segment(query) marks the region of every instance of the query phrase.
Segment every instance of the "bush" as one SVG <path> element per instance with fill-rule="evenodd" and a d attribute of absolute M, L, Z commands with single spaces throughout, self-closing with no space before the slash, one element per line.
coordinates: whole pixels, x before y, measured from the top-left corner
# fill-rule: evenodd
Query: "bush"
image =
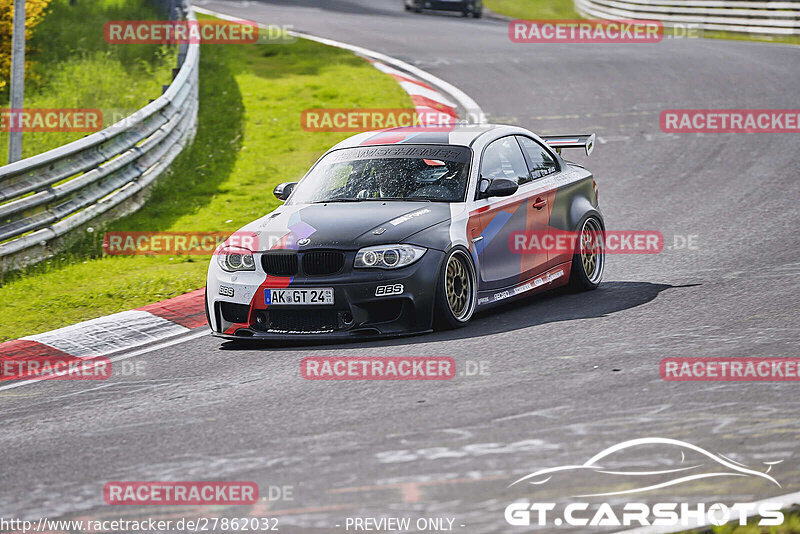
<path fill-rule="evenodd" d="M 108 20 L 138 20 L 159 19 L 161 15 L 151 0 L 46 0 L 48 4 L 43 17 L 27 44 L 29 65 L 25 74 L 25 108 L 80 108 L 99 109 L 103 114 L 103 127 L 107 126 L 134 112 L 162 94 L 162 86 L 170 84 L 173 69 L 177 63 L 177 46 L 157 44 L 110 44 L 104 39 L 103 26 Z M 29 157 L 83 137 L 85 132 L 26 132 L 23 137 L 23 157 Z M 0 167 L 7 162 L 7 132 L 0 131 Z M 0 108 L 7 100 L 8 90 L 0 91 Z M 0 42 L 7 43 L 7 38 L 0 36 Z M 41 4 L 45 0 L 27 0 Z M 0 0 L 2 4 L 13 0 Z"/>
<path fill-rule="evenodd" d="M 8 90 L 5 88 L 10 77 L 12 42 L 12 35 L 14 4 L 11 0 L 0 0 L 0 93 L 4 93 Z M 26 40 L 30 39 L 33 34 L 33 28 L 43 19 L 46 8 L 50 0 L 26 0 Z M 26 50 L 26 70 L 30 63 L 28 56 L 28 50 Z M 2 100 L 6 100 L 6 95 Z"/>

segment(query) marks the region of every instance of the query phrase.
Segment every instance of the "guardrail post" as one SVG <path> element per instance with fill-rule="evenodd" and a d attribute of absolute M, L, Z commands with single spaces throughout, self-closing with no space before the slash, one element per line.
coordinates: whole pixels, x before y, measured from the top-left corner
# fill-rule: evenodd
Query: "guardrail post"
<path fill-rule="evenodd" d="M 12 53 L 10 99 L 10 108 L 12 112 L 12 127 L 9 134 L 9 145 L 8 162 L 12 163 L 22 159 L 22 133 L 21 128 L 13 129 L 13 122 L 14 112 L 21 112 L 24 105 L 25 44 L 25 27 L 26 17 L 25 0 L 15 0 L 12 36 Z"/>

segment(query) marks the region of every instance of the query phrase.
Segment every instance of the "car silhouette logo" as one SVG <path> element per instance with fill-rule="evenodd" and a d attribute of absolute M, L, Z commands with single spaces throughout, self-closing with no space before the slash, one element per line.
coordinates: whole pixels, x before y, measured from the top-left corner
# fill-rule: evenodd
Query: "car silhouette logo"
<path fill-rule="evenodd" d="M 297 245 L 302 246 L 304 246 L 310 243 L 310 239 L 306 238 L 304 238 L 297 241 Z"/>
<path fill-rule="evenodd" d="M 611 492 L 576 495 L 572 497 L 596 497 L 622 495 L 659 489 L 695 480 L 716 477 L 760 477 L 780 487 L 782 486 L 769 473 L 774 465 L 780 464 L 784 460 L 763 462 L 768 468 L 764 471 L 753 469 L 744 464 L 719 454 L 708 451 L 689 443 L 672 439 L 654 437 L 629 440 L 605 449 L 581 465 L 571 465 L 542 469 L 515 480 L 509 487 L 524 482 L 535 485 L 544 485 L 555 476 L 574 476 L 579 471 L 600 473 L 612 477 L 609 481 L 617 484 L 625 478 L 626 488 Z M 608 467 L 621 464 L 620 454 L 644 446 L 660 446 L 666 452 L 680 452 L 680 460 L 674 467 L 666 469 L 630 470 Z"/>

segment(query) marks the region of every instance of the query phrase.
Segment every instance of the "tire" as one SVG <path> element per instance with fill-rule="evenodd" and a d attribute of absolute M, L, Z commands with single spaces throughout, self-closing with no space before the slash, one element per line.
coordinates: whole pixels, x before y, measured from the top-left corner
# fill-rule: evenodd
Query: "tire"
<path fill-rule="evenodd" d="M 482 18 L 482 10 L 478 10 L 473 13 L 473 17 L 477 19 Z"/>
<path fill-rule="evenodd" d="M 600 285 L 605 265 L 605 255 L 603 243 L 604 228 L 600 219 L 594 215 L 589 215 L 579 226 L 577 232 L 579 237 L 577 241 L 576 248 L 573 258 L 570 273 L 569 288 L 575 291 L 581 291 L 594 290 Z M 591 239 L 589 248 L 582 246 L 586 239 Z M 600 244 L 596 244 L 599 238 Z"/>
<path fill-rule="evenodd" d="M 434 313 L 434 325 L 436 329 L 443 330 L 463 327 L 468 323 L 474 312 L 477 300 L 477 282 L 476 271 L 469 252 L 462 248 L 454 248 L 445 256 L 438 279 L 435 298 Z"/>
<path fill-rule="evenodd" d="M 468 18 L 468 17 L 472 17 L 477 18 L 477 16 L 474 3 L 471 3 L 467 4 L 462 13 L 463 17 Z"/>

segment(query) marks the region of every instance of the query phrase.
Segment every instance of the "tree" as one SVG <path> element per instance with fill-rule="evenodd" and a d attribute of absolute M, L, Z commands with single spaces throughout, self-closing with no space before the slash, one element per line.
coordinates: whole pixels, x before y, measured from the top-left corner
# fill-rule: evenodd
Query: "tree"
<path fill-rule="evenodd" d="M 0 0 L 0 91 L 3 91 L 9 80 L 11 63 L 12 30 L 14 3 L 12 0 Z M 33 28 L 44 18 L 46 7 L 50 0 L 26 0 L 26 40 L 31 37 Z M 26 70 L 30 62 L 26 60 Z"/>

